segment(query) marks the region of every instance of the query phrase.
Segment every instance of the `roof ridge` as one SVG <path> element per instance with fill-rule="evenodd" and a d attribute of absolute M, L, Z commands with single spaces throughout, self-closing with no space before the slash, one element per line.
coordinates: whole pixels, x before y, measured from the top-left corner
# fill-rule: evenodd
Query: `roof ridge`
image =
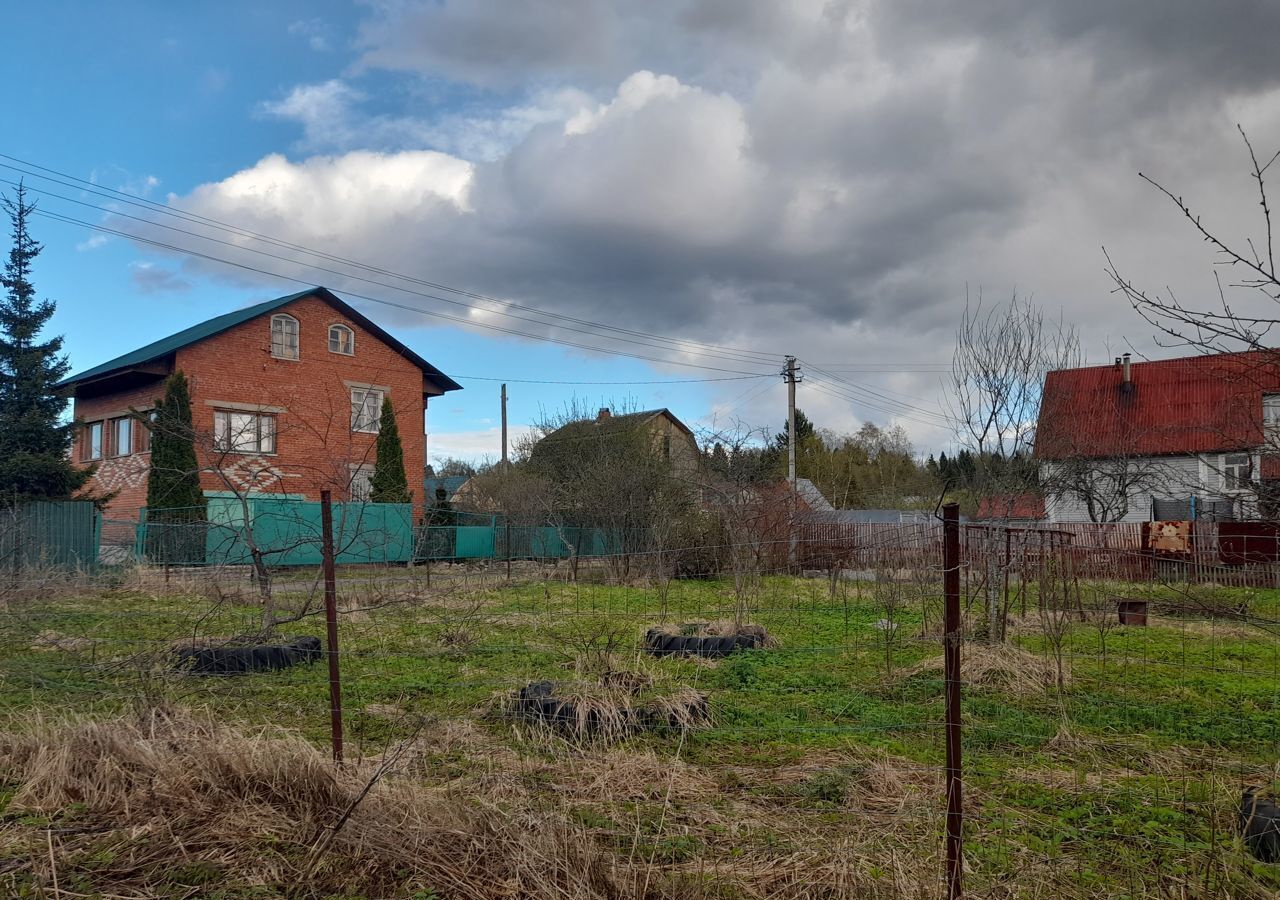
<path fill-rule="evenodd" d="M 368 331 L 404 356 L 437 381 L 445 392 L 462 389 L 459 385 L 388 332 L 324 286 L 317 285 L 294 293 L 248 306 L 212 317 L 64 379 L 55 385 L 55 389 L 70 387 L 87 380 L 107 375 L 117 370 L 150 362 L 190 345 L 217 335 L 308 296 L 314 296 L 338 308 Z"/>

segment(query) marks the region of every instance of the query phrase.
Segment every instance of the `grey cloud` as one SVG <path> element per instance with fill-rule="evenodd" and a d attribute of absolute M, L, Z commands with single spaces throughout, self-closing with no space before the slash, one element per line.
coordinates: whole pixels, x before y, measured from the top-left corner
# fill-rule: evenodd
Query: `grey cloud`
<path fill-rule="evenodd" d="M 1268 98 L 1277 85 L 1275 54 L 1251 30 L 1277 20 L 1269 5 L 1226 4 L 1210 15 L 1191 3 L 1010 2 L 744 3 L 709 1 L 553 9 L 478 2 L 383 5 L 363 34 L 365 63 L 490 84 L 565 82 L 577 90 L 564 101 L 540 103 L 521 93 L 512 106 L 469 123 L 424 120 L 416 108 L 370 128 L 353 87 L 337 82 L 277 110 L 307 124 L 308 113 L 336 101 L 327 132 L 345 134 L 343 149 L 398 150 L 447 142 L 460 154 L 461 134 L 490 136 L 468 162 L 389 151 L 290 161 L 276 156 L 177 201 L 194 211 L 376 265 L 587 319 L 699 340 L 826 359 L 946 361 L 965 286 L 997 298 L 1019 290 L 1081 325 L 1091 350 L 1131 337 L 1149 346 L 1148 331 L 1109 291 L 1098 246 L 1106 243 L 1139 279 L 1212 291 L 1203 249 L 1134 172 L 1152 169 L 1237 231 L 1255 212 L 1233 123 L 1245 100 L 1258 145 L 1280 147 L 1280 113 Z M 438 302 L 298 268 L 298 277 L 460 315 Z M 590 341 L 569 331 L 507 320 L 508 327 Z M 929 377 L 910 375 L 897 388 L 917 392 L 935 389 Z M 409 313 L 377 309 L 407 327 L 431 322 Z"/>
<path fill-rule="evenodd" d="M 1151 73 L 1169 89 L 1199 95 L 1222 88 L 1251 90 L 1280 81 L 1280 60 L 1274 52 L 1274 36 L 1280 29 L 1280 5 L 1268 0 L 1164 0 L 1160 2 L 1101 0 L 976 0 L 957 5 L 930 0 L 895 0 L 875 4 L 872 14 L 889 39 L 905 47 L 922 38 L 952 42 L 960 35 L 1006 47 L 1020 55 L 1030 56 L 1045 48 L 1069 48 L 1086 56 L 1096 65 L 1100 79 L 1140 79 Z"/>
<path fill-rule="evenodd" d="M 365 50 L 363 62 L 367 65 L 400 70 L 427 71 L 484 84 L 520 82 L 538 71 L 587 69 L 606 61 L 609 44 L 604 7 L 592 0 L 533 0 L 515 4 L 494 0 L 448 0 L 438 3 L 378 3 L 378 16 L 362 26 L 359 43 Z"/>
<path fill-rule="evenodd" d="M 151 262 L 136 262 L 130 268 L 130 279 L 133 285 L 142 294 L 182 293 L 189 291 L 193 285 L 189 280 L 173 270 L 161 267 Z"/>

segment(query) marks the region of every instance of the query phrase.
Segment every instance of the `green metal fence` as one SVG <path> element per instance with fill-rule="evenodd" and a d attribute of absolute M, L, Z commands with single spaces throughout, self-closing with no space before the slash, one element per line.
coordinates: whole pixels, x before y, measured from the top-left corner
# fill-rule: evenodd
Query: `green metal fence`
<path fill-rule="evenodd" d="M 43 567 L 67 569 L 91 569 L 97 566 L 102 523 L 101 513 L 91 501 L 33 501 L 6 506 L 0 512 L 0 564 L 16 570 Z"/>
<path fill-rule="evenodd" d="M 336 559 L 339 564 L 381 564 L 441 560 L 551 559 L 612 553 L 625 544 L 598 528 L 510 525 L 498 521 L 496 516 L 456 513 L 450 515 L 457 524 L 415 524 L 410 504 L 338 503 L 333 505 Z M 135 551 L 140 560 L 177 565 L 240 565 L 252 563 L 255 548 L 268 566 L 307 566 L 320 564 L 322 543 L 320 503 L 293 499 L 215 497 L 204 510 L 143 510 L 136 536 Z"/>

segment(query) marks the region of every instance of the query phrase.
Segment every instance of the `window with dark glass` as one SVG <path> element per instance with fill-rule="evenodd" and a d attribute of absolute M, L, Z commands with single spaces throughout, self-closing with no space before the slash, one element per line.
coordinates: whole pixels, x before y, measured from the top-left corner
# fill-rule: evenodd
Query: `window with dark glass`
<path fill-rule="evenodd" d="M 82 440 L 82 458 L 86 460 L 100 460 L 103 455 L 104 422 L 99 421 L 86 424 Z"/>

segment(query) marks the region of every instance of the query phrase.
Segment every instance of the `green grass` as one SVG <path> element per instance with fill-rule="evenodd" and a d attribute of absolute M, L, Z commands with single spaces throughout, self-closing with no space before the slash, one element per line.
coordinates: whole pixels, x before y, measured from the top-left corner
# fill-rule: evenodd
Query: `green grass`
<path fill-rule="evenodd" d="M 522 753 L 541 753 L 484 713 L 493 696 L 537 679 L 567 679 L 602 654 L 656 677 L 655 689 L 690 685 L 711 695 L 715 726 L 685 735 L 659 732 L 633 736 L 625 748 L 679 758 L 720 780 L 724 804 L 770 802 L 831 840 L 839 840 L 867 753 L 886 754 L 903 770 L 926 773 L 923 816 L 937 824 L 946 806 L 938 781 L 943 757 L 943 683 L 935 671 L 904 677 L 903 670 L 942 651 L 937 636 L 921 636 L 922 610 L 905 608 L 890 647 L 875 623 L 886 615 L 867 586 L 843 585 L 834 597 L 824 581 L 771 578 L 744 600 L 727 581 L 672 582 L 668 589 L 543 581 L 477 591 L 417 591 L 416 599 L 341 618 L 342 678 L 349 754 L 376 754 L 416 729 L 419 720 L 470 719 Z M 994 889 L 1031 870 L 1087 896 L 1157 896 L 1179 884 L 1197 896 L 1261 896 L 1280 887 L 1276 870 L 1243 858 L 1231 834 L 1232 805 L 1244 780 L 1265 780 L 1280 755 L 1280 639 L 1266 631 L 1189 618 L 1163 620 L 1149 628 L 1116 628 L 1104 637 L 1088 624 L 1073 624 L 1062 647 L 1072 681 L 1064 692 L 966 685 L 964 703 L 968 865 L 973 882 Z M 246 677 L 200 678 L 167 672 L 164 652 L 171 640 L 251 632 L 262 615 L 251 593 L 215 605 L 205 596 L 114 589 L 15 604 L 0 620 L 0 720 L 18 729 L 32 712 L 74 711 L 101 717 L 157 700 L 208 708 L 229 722 L 285 726 L 320 744 L 328 740 L 328 684 L 323 664 Z M 611 842 L 675 868 L 746 852 L 789 852 L 797 847 L 793 831 L 762 828 L 729 838 L 706 821 L 669 828 L 678 815 L 646 801 L 630 809 L 575 806 L 573 816 Z M 718 663 L 641 657 L 636 649 L 650 624 L 730 618 L 742 604 L 779 641 L 776 649 L 743 653 Z M 1224 589 L 1205 598 L 1273 616 L 1280 608 L 1280 591 Z M 461 752 L 432 757 L 435 778 L 460 777 L 477 762 Z M 1049 658 L 1050 641 L 1025 627 L 1010 642 Z M 762 789 L 773 773 L 808 765 L 814 770 L 801 780 Z M 33 648 L 41 634 L 88 640 L 70 650 Z M 323 619 L 313 616 L 285 630 L 323 635 Z M 364 606 L 370 588 L 353 581 L 343 602 Z M 217 874 L 195 863 L 182 882 L 193 884 Z M 1095 585 L 1097 593 L 1138 594 L 1132 586 Z M 297 574 L 286 585 L 305 590 Z M 1160 600 L 1157 586 L 1140 592 Z"/>

